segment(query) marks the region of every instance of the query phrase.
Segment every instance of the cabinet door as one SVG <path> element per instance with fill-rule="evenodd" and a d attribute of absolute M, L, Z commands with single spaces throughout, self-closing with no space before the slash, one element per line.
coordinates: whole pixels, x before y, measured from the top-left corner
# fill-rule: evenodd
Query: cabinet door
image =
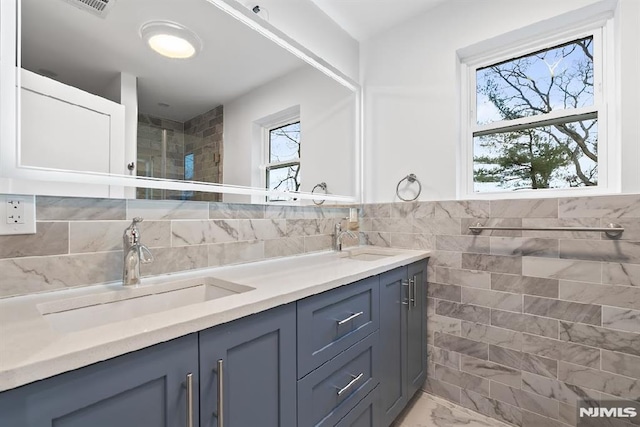
<path fill-rule="evenodd" d="M 407 336 L 407 374 L 408 396 L 410 399 L 422 385 L 426 378 L 427 357 L 426 340 L 426 294 L 427 280 L 426 273 L 427 261 L 420 261 L 408 266 L 408 272 L 409 284 L 411 288 L 411 300 L 408 309 Z"/>
<path fill-rule="evenodd" d="M 192 374 L 192 414 L 193 427 L 198 426 L 198 351 L 197 334 L 187 336 L 66 373 L 0 394 L 0 424 L 15 427 L 111 427 L 115 426 L 130 427 L 187 426 L 187 375 Z"/>
<path fill-rule="evenodd" d="M 407 274 L 407 267 L 402 267 L 380 275 L 380 359 L 381 363 L 380 390 L 382 425 L 388 426 L 399 414 L 408 402 L 406 379 L 407 375 L 406 371 L 407 367 L 406 361 L 407 337 L 406 333 L 407 323 L 407 317 L 408 287 L 406 282 Z"/>
<path fill-rule="evenodd" d="M 295 304 L 290 304 L 200 332 L 200 402 L 202 427 L 296 426 L 296 319 Z"/>
<path fill-rule="evenodd" d="M 379 387 L 374 390 L 355 406 L 353 410 L 338 423 L 335 427 L 378 427 L 377 404 Z"/>

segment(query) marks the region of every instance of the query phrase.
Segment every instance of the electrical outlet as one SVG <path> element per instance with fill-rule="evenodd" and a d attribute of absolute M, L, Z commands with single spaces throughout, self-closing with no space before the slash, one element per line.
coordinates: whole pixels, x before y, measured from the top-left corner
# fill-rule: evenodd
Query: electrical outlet
<path fill-rule="evenodd" d="M 25 224 L 25 212 L 24 208 L 25 204 L 23 200 L 19 198 L 13 198 L 9 197 L 6 201 L 6 222 L 11 225 L 18 224 Z"/>
<path fill-rule="evenodd" d="M 31 195 L 0 195 L 0 218 L 4 218 L 4 221 L 0 220 L 0 235 L 27 234 L 36 234 L 35 211 L 35 196 Z"/>

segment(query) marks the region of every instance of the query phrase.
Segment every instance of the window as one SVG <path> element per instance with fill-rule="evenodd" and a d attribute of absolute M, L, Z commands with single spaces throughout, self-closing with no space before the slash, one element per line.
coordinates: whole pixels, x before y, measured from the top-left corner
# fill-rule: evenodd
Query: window
<path fill-rule="evenodd" d="M 516 192 L 529 197 L 540 190 L 607 189 L 609 182 L 607 135 L 607 103 L 604 44 L 605 22 L 595 28 L 543 39 L 536 42 L 529 41 L 526 48 L 511 45 L 507 52 L 484 57 L 476 56 L 466 62 L 462 60 L 463 76 L 467 78 L 466 111 L 463 117 L 462 153 L 463 159 L 460 189 L 463 197 L 483 193 Z"/>
<path fill-rule="evenodd" d="M 194 153 L 189 153 L 184 156 L 184 181 L 195 181 L 195 160 Z M 193 191 L 182 191 L 182 195 L 181 200 L 189 200 L 193 198 L 196 192 Z"/>
<path fill-rule="evenodd" d="M 290 191 L 299 191 L 301 182 L 300 179 L 300 120 L 294 122 L 290 121 L 285 124 L 281 124 L 272 127 L 266 128 L 266 162 L 265 166 L 266 174 L 266 188 L 271 190 Z M 268 201 L 282 201 L 290 199 L 285 196 L 273 196 L 268 198 Z"/>
<path fill-rule="evenodd" d="M 194 153 L 190 153 L 184 156 L 184 180 L 189 181 L 190 181 L 194 180 L 195 172 L 195 164 Z"/>

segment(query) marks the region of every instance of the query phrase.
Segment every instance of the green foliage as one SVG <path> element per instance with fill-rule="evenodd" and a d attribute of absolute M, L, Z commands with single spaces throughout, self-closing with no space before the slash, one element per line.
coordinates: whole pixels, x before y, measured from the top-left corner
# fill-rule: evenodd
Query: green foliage
<path fill-rule="evenodd" d="M 480 145 L 495 154 L 474 157 L 474 161 L 479 164 L 492 165 L 492 168 L 482 167 L 475 169 L 475 182 L 496 182 L 505 187 L 511 187 L 550 188 L 552 179 L 562 179 L 561 169 L 571 164 L 571 158 L 565 147 L 557 144 L 550 138 L 534 130 L 497 134 L 481 137 Z"/>

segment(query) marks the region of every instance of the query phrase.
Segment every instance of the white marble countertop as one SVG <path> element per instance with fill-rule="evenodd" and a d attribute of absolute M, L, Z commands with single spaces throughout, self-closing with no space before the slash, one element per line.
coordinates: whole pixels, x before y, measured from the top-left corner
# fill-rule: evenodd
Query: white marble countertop
<path fill-rule="evenodd" d="M 120 321 L 70 332 L 60 332 L 41 314 L 43 306 L 60 305 L 58 301 L 74 298 L 86 298 L 107 292 L 131 292 L 131 287 L 124 288 L 120 285 L 100 285 L 5 299 L 0 301 L 0 392 L 182 336 L 316 294 L 429 257 L 428 251 L 374 248 L 388 255 L 376 261 L 349 259 L 336 252 L 325 252 L 224 267 L 212 268 L 147 278 L 140 287 L 157 285 L 169 279 L 179 280 L 207 276 L 255 288 L 247 292 Z"/>

